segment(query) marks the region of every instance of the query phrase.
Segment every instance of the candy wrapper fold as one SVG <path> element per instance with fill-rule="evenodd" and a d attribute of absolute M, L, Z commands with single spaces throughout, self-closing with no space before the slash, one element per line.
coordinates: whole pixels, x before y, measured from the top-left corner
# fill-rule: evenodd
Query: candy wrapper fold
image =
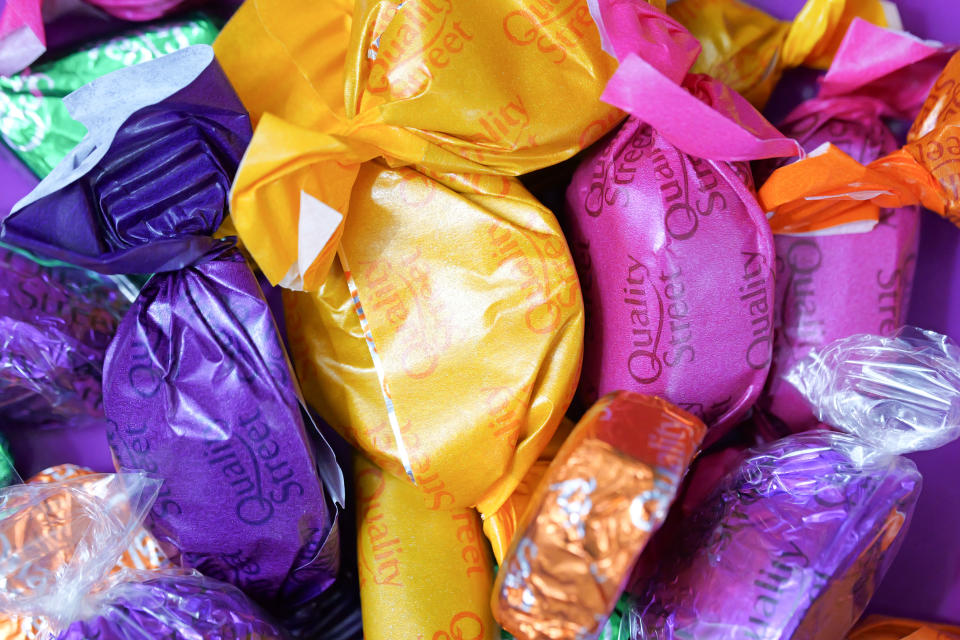
<path fill-rule="evenodd" d="M 0 76 L 8 76 L 19 72 L 43 54 L 46 49 L 46 41 L 40 0 L 6 0 L 0 7 Z"/>
<path fill-rule="evenodd" d="M 956 131 L 960 124 L 957 108 L 957 79 L 960 75 L 960 55 L 955 52 L 935 82 L 908 134 L 906 146 L 865 165 L 859 163 L 834 145 L 826 145 L 803 160 L 782 167 L 774 172 L 759 191 L 759 197 L 765 209 L 791 223 L 791 228 L 806 230 L 819 228 L 834 217 L 838 206 L 844 207 L 848 221 L 878 220 L 880 208 L 894 208 L 920 204 L 957 223 L 960 218 L 960 147 L 955 144 Z"/>
<path fill-rule="evenodd" d="M 105 273 L 151 273 L 174 270 L 196 262 L 221 242 L 210 237 L 225 217 L 229 184 L 217 183 L 219 176 L 233 174 L 249 138 L 249 120 L 217 65 L 210 47 L 197 45 L 139 66 L 124 68 L 102 77 L 64 98 L 64 104 L 90 132 L 2 222 L 0 236 L 4 241 L 43 255 Z M 106 102 L 114 108 L 101 109 Z"/>
<path fill-rule="evenodd" d="M 101 380 L 106 349 L 129 302 L 115 284 L 105 277 L 67 265 L 48 262 L 41 264 L 8 247 L 0 247 L 0 325 L 3 337 L 0 361 L 0 413 L 6 430 L 28 427 L 56 426 L 80 429 L 104 423 Z"/>
<path fill-rule="evenodd" d="M 102 38 L 72 46 L 68 53 L 55 55 L 10 78 L 0 77 L 0 110 L 4 115 L 0 120 L 0 135 L 3 141 L 32 172 L 41 178 L 45 177 L 85 135 L 86 127 L 71 117 L 63 101 L 64 97 L 89 82 L 112 71 L 150 60 L 193 44 L 212 44 L 218 30 L 211 18 L 199 12 L 179 18 L 166 20 L 135 30 L 121 23 L 121 32 L 108 38 Z M 63 21 L 74 20 L 64 16 Z"/>
<path fill-rule="evenodd" d="M 0 560 L 0 571 L 5 587 L 0 597 L 0 610 L 9 615 L 40 617 L 41 637 L 62 640 L 95 637 L 114 640 L 145 640 L 159 637 L 250 638 L 283 640 L 288 636 L 272 622 L 236 588 L 190 572 L 121 570 L 110 572 L 139 530 L 160 489 L 161 482 L 140 473 L 81 475 L 44 483 L 32 483 L 4 489 L 2 496 L 5 512 L 0 528 L 9 548 Z"/>
<path fill-rule="evenodd" d="M 143 290 L 120 325 L 110 349 L 104 375 L 106 412 L 112 423 L 107 435 L 120 469 L 145 469 L 166 479 L 165 490 L 147 523 L 161 542 L 178 551 L 182 563 L 237 586 L 262 603 L 279 610 L 313 598 L 331 583 L 337 571 L 338 530 L 334 500 L 342 505 L 342 486 L 336 463 L 308 415 L 302 410 L 294 377 L 268 307 L 253 274 L 238 251 L 230 249 L 212 261 L 154 278 Z"/>
<path fill-rule="evenodd" d="M 511 177 L 565 160 L 606 133 L 623 114 L 597 99 L 616 64 L 603 50 L 585 0 L 569 0 L 541 11 L 516 0 L 498 0 L 480 5 L 451 1 L 301 3 L 297 12 L 274 0 L 245 3 L 217 40 L 216 50 L 257 125 L 231 193 L 231 220 L 244 244 L 271 282 L 308 293 L 285 295 L 291 342 L 307 398 L 333 426 L 379 466 L 420 486 L 427 504 L 435 510 L 474 506 L 489 515 L 503 504 L 548 443 L 572 397 L 582 351 L 582 301 L 568 249 L 553 215 Z M 291 82 L 274 95 L 264 95 L 262 82 L 281 74 Z M 482 450 L 484 465 L 462 464 Z M 564 87 L 566 99 L 556 100 L 556 87 Z"/>
<path fill-rule="evenodd" d="M 738 467 L 721 483 L 716 493 L 685 524 L 685 532 L 638 597 L 631 619 L 631 637 L 664 639 L 693 637 L 714 640 L 746 637 L 827 639 L 843 637 L 861 615 L 898 550 L 909 523 L 922 480 L 913 462 L 897 453 L 948 443 L 958 435 L 956 406 L 958 365 L 955 346 L 938 333 L 913 331 L 894 338 L 863 335 L 833 343 L 808 355 L 809 363 L 820 362 L 825 366 L 812 370 L 805 359 L 796 367 L 797 379 L 817 380 L 801 390 L 838 432 L 817 431 L 792 435 L 747 452 Z M 841 414 L 830 409 L 838 397 L 835 390 L 842 389 L 843 402 L 852 410 Z M 932 388 L 946 393 L 943 401 L 929 396 Z M 745 606 L 729 607 L 731 597 Z"/>
<path fill-rule="evenodd" d="M 691 412 L 711 426 L 710 443 L 748 411 L 762 389 L 768 369 L 773 338 L 774 251 L 769 226 L 756 201 L 747 164 L 724 159 L 752 159 L 799 152 L 795 143 L 784 138 L 740 97 L 709 77 L 686 74 L 700 47 L 680 24 L 642 3 L 611 0 L 598 3 L 598 24 L 617 26 L 607 34 L 622 63 L 603 94 L 632 115 L 613 135 L 590 150 L 576 171 L 567 192 L 565 226 L 578 268 L 588 316 L 581 394 L 586 402 L 621 388 L 660 396 Z M 720 129 L 699 128 L 705 112 Z M 624 26 L 627 19 L 633 20 L 634 30 Z"/>
<path fill-rule="evenodd" d="M 281 613 L 319 594 L 334 580 L 338 561 L 338 507 L 343 501 L 343 480 L 334 457 L 305 410 L 294 375 L 268 305 L 255 276 L 231 240 L 212 239 L 225 214 L 230 182 L 250 135 L 249 119 L 209 48 L 201 44 L 98 79 L 67 99 L 90 133 L 5 222 L 5 229 L 35 251 L 66 257 L 103 271 L 161 272 L 151 278 L 120 323 L 104 363 L 104 411 L 109 421 L 108 436 L 119 469 L 148 471 L 166 481 L 147 523 L 166 551 L 180 563 L 240 587 L 250 596 Z M 72 221 L 69 237 L 57 226 L 61 216 Z M 106 97 L 115 98 L 115 111 L 98 109 Z M 22 235 L 30 219 L 32 238 Z"/>
<path fill-rule="evenodd" d="M 582 355 L 583 309 L 575 271 L 557 221 L 515 178 L 426 173 L 408 168 L 392 169 L 378 162 L 361 166 L 351 202 L 351 223 L 346 229 L 330 275 L 319 293 L 284 292 L 290 346 L 306 397 L 327 422 L 386 471 L 412 479 L 421 489 L 425 504 L 435 510 L 477 505 L 486 515 L 500 508 L 552 437 L 572 397 Z M 484 463 L 463 465 L 483 451 Z"/>
<path fill-rule="evenodd" d="M 344 36 L 351 23 L 338 3 L 311 4 L 296 12 L 275 0 L 260 0 L 242 8 L 217 41 L 217 49 L 245 104 L 249 103 L 259 124 L 233 189 L 231 213 L 241 239 L 272 282 L 312 291 L 323 282 L 350 214 L 348 199 L 360 163 L 382 156 L 392 165 L 413 164 L 431 171 L 479 174 L 518 175 L 565 160 L 601 136 L 623 116 L 618 110 L 597 100 L 616 63 L 601 50 L 600 38 L 584 0 L 567 0 L 540 12 L 517 0 L 495 0 L 480 7 L 462 2 L 423 0 L 356 3 L 349 40 Z M 268 73 L 296 78 L 283 100 L 248 95 L 262 90 L 253 79 Z M 327 205 L 322 215 L 301 206 L 301 191 Z M 252 58 L 249 35 L 278 56 Z M 256 109 L 262 105 L 278 117 L 261 116 Z M 565 87 L 565 100 L 556 100 L 556 87 Z M 346 66 L 342 72 L 334 69 L 342 54 Z M 322 33 L 326 50 L 315 52 Z M 269 219 L 258 213 L 268 201 Z"/>
<path fill-rule="evenodd" d="M 918 250 L 920 213 L 916 206 L 877 211 L 878 219 L 858 219 L 840 202 L 833 200 L 827 203 L 818 224 L 808 226 L 781 210 L 770 218 L 777 254 L 776 303 L 774 360 L 768 385 L 758 404 L 764 410 L 761 424 L 776 437 L 814 427 L 817 422 L 805 402 L 782 376 L 810 349 L 858 332 L 891 334 L 906 320 Z M 887 123 L 886 117 L 913 118 L 949 55 L 941 46 L 922 42 L 906 33 L 887 30 L 858 19 L 852 23 L 828 73 L 822 79 L 819 95 L 795 108 L 780 125 L 780 130 L 801 142 L 807 152 L 813 152 L 825 143 L 833 143 L 858 163 L 866 164 L 897 149 L 898 144 Z M 766 164 L 770 170 L 787 162 L 780 160 Z"/>
<path fill-rule="evenodd" d="M 899 28 L 899 16 L 878 0 L 808 0 L 792 22 L 782 22 L 740 0 L 679 0 L 668 5 L 670 15 L 684 25 L 702 44 L 704 50 L 693 70 L 716 78 L 742 95 L 757 108 L 763 108 L 785 69 L 802 66 L 825 69 L 829 66 L 851 22 L 858 17 L 878 25 Z"/>
<path fill-rule="evenodd" d="M 490 611 L 489 596 L 493 579 L 491 559 L 476 510 L 465 508 L 434 512 L 425 506 L 417 489 L 357 456 L 354 473 L 358 521 L 357 540 L 364 637 L 368 640 L 392 640 L 397 637 L 478 640 L 499 640 L 499 631 Z"/>
<path fill-rule="evenodd" d="M 706 433 L 706 426 L 695 417 L 659 399 L 626 392 L 605 396 L 586 413 L 551 463 L 534 492 L 499 571 L 493 592 L 492 604 L 495 617 L 505 629 L 522 638 L 578 639 L 595 637 L 612 612 L 626 584 L 631 568 L 652 534 L 659 528 L 676 494 L 679 484 Z"/>

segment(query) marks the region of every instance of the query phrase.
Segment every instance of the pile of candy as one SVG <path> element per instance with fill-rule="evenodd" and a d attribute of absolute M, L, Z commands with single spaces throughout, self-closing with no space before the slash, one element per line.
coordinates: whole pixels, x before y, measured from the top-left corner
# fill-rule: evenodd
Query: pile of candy
<path fill-rule="evenodd" d="M 960 565 L 960 521 L 940 531 L 938 505 L 960 507 L 954 477 L 960 434 L 960 351 L 947 325 L 906 326 L 915 277 L 954 268 L 926 247 L 960 223 L 960 48 L 906 33 L 895 6 L 879 0 L 809 0 L 789 22 L 735 0 L 246 0 L 241 4 L 167 0 L 0 0 L 0 324 L 0 640 L 286 639 L 365 640 L 691 640 L 960 640 Z M 941 448 L 940 480 L 921 492 L 926 451 Z"/>

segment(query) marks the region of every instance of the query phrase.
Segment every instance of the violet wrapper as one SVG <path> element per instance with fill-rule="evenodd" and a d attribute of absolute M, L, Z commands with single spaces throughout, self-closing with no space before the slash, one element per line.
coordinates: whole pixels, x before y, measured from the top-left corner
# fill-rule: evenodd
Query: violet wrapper
<path fill-rule="evenodd" d="M 148 638 L 162 638 L 166 640 L 235 640 L 286 640 L 288 634 L 234 587 L 197 575 L 162 574 L 158 577 L 139 582 L 121 582 L 109 588 L 103 596 L 95 616 L 73 622 L 57 636 L 57 640 L 144 640 Z"/>
<path fill-rule="evenodd" d="M 639 599 L 632 618 L 635 638 L 654 639 L 734 640 L 739 638 L 829 640 L 842 637 L 862 612 L 900 545 L 922 482 L 913 462 L 901 456 L 870 455 L 871 449 L 850 435 L 820 431 L 793 435 L 749 452 L 737 470 L 721 485 L 717 493 L 687 525 L 689 531 Z"/>
<path fill-rule="evenodd" d="M 104 371 L 104 407 L 111 426 L 107 434 L 120 469 L 148 471 L 166 482 L 146 524 L 170 555 L 212 577 L 235 584 L 266 607 L 281 614 L 321 593 L 333 580 L 338 568 L 337 504 L 342 504 L 343 480 L 333 454 L 304 409 L 296 379 L 257 279 L 232 241 L 211 238 L 224 219 L 231 180 L 251 135 L 250 120 L 208 46 L 196 46 L 101 77 L 64 99 L 73 116 L 86 125 L 89 134 L 2 223 L 3 238 L 26 249 L 106 273 L 155 273 L 126 314 L 108 351 Z"/>
<path fill-rule="evenodd" d="M 115 284 L 103 276 L 67 265 L 41 264 L 11 249 L 0 246 L 0 353 L 0 415 L 4 429 L 41 426 L 61 426 L 79 429 L 104 423 L 101 380 L 105 351 L 128 304 Z"/>
<path fill-rule="evenodd" d="M 862 614 L 905 537 L 922 481 L 914 462 L 899 454 L 942 447 L 960 436 L 960 346 L 937 333 L 904 326 L 892 336 L 855 334 L 810 351 L 785 376 L 809 403 L 818 419 L 843 433 L 821 430 L 795 434 L 750 450 L 714 493 L 685 523 L 685 533 L 661 559 L 657 572 L 648 579 L 631 617 L 634 638 L 721 640 L 740 638 L 830 640 L 844 637 Z"/>

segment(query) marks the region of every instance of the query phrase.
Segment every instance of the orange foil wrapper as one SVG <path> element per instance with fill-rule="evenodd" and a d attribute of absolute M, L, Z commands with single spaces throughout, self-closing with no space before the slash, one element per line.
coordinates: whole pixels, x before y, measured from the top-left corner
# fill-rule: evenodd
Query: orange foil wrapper
<path fill-rule="evenodd" d="M 635 561 L 665 517 L 679 485 L 707 430 L 701 420 L 661 399 L 629 392 L 618 392 L 601 398 L 584 416 L 559 451 L 533 495 L 497 577 L 492 598 L 493 614 L 503 627 L 519 639 L 571 640 L 593 637 L 613 610 Z"/>
<path fill-rule="evenodd" d="M 954 53 L 937 79 L 910 130 L 905 147 L 863 166 L 831 144 L 804 159 L 777 169 L 757 192 L 761 205 L 769 213 L 775 233 L 779 219 L 791 222 L 782 232 L 800 233 L 822 229 L 842 211 L 843 220 L 849 223 L 878 220 L 880 208 L 895 208 L 920 204 L 960 226 L 960 53 Z"/>
<path fill-rule="evenodd" d="M 849 633 L 846 640 L 960 640 L 960 627 L 951 625 L 923 622 L 907 619 L 886 617 L 873 615 L 865 618 Z"/>

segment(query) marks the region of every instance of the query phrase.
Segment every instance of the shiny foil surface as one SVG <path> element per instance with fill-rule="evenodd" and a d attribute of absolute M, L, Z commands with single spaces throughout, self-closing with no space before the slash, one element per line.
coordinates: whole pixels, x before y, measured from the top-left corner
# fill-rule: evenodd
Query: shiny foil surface
<path fill-rule="evenodd" d="M 921 479 L 912 461 L 874 449 L 850 435 L 820 431 L 793 435 L 752 451 L 686 525 L 672 552 L 661 560 L 659 573 L 649 581 L 631 616 L 633 638 L 644 640 L 696 639 L 701 640 L 736 640 L 751 636 L 765 640 L 835 640 L 842 637 L 859 618 L 900 546 L 919 492 Z"/>
<path fill-rule="evenodd" d="M 535 492 L 497 576 L 492 601 L 495 617 L 504 628 L 519 639 L 571 640 L 595 637 L 620 598 L 631 567 L 654 531 L 662 524 L 681 479 L 698 448 L 707 428 L 695 417 L 659 399 L 623 391 L 603 398 L 584 416 L 560 450 Z"/>
<path fill-rule="evenodd" d="M 660 396 L 697 416 L 712 428 L 708 439 L 716 438 L 746 413 L 759 395 L 767 376 L 773 346 L 774 250 L 768 223 L 752 192 L 752 180 L 746 163 L 729 163 L 693 157 L 678 150 L 652 127 L 631 117 L 609 138 L 594 147 L 581 162 L 568 189 L 566 199 L 568 237 L 580 277 L 587 314 L 584 369 L 579 392 L 587 402 L 619 388 Z"/>
<path fill-rule="evenodd" d="M 129 303 L 115 284 L 102 276 L 63 264 L 37 262 L 7 247 L 0 247 L 0 395 L 0 411 L 5 429 L 50 425 L 71 426 L 78 429 L 104 423 L 101 382 L 105 351 Z"/>
<path fill-rule="evenodd" d="M 249 119 L 207 45 L 197 45 L 99 78 L 67 98 L 88 126 L 87 136 L 3 223 L 3 237 L 38 252 L 108 273 L 155 273 L 121 321 L 104 361 L 104 406 L 111 449 L 120 470 L 149 472 L 165 481 L 147 525 L 175 561 L 237 586 L 264 605 L 282 613 L 318 595 L 334 580 L 338 561 L 337 504 L 343 504 L 343 480 L 333 454 L 306 413 L 295 376 L 272 315 L 255 276 L 232 240 L 212 238 L 225 216 L 230 181 L 251 134 Z M 104 96 L 114 100 L 115 110 L 106 112 L 99 108 Z"/>
<path fill-rule="evenodd" d="M 86 128 L 72 117 L 63 101 L 65 96 L 91 81 L 112 71 L 150 60 L 194 44 L 211 44 L 219 31 L 209 16 L 198 13 L 192 15 L 149 25 L 82 45 L 76 50 L 56 58 L 45 60 L 9 77 L 0 77 L 0 138 L 39 177 L 44 178 L 84 136 Z"/>
<path fill-rule="evenodd" d="M 97 614 L 74 622 L 56 636 L 56 640 L 155 640 L 159 638 L 174 640 L 285 640 L 289 637 L 282 627 L 272 621 L 237 588 L 197 574 L 159 574 L 156 578 L 144 573 L 139 581 L 120 582 L 98 596 Z"/>

